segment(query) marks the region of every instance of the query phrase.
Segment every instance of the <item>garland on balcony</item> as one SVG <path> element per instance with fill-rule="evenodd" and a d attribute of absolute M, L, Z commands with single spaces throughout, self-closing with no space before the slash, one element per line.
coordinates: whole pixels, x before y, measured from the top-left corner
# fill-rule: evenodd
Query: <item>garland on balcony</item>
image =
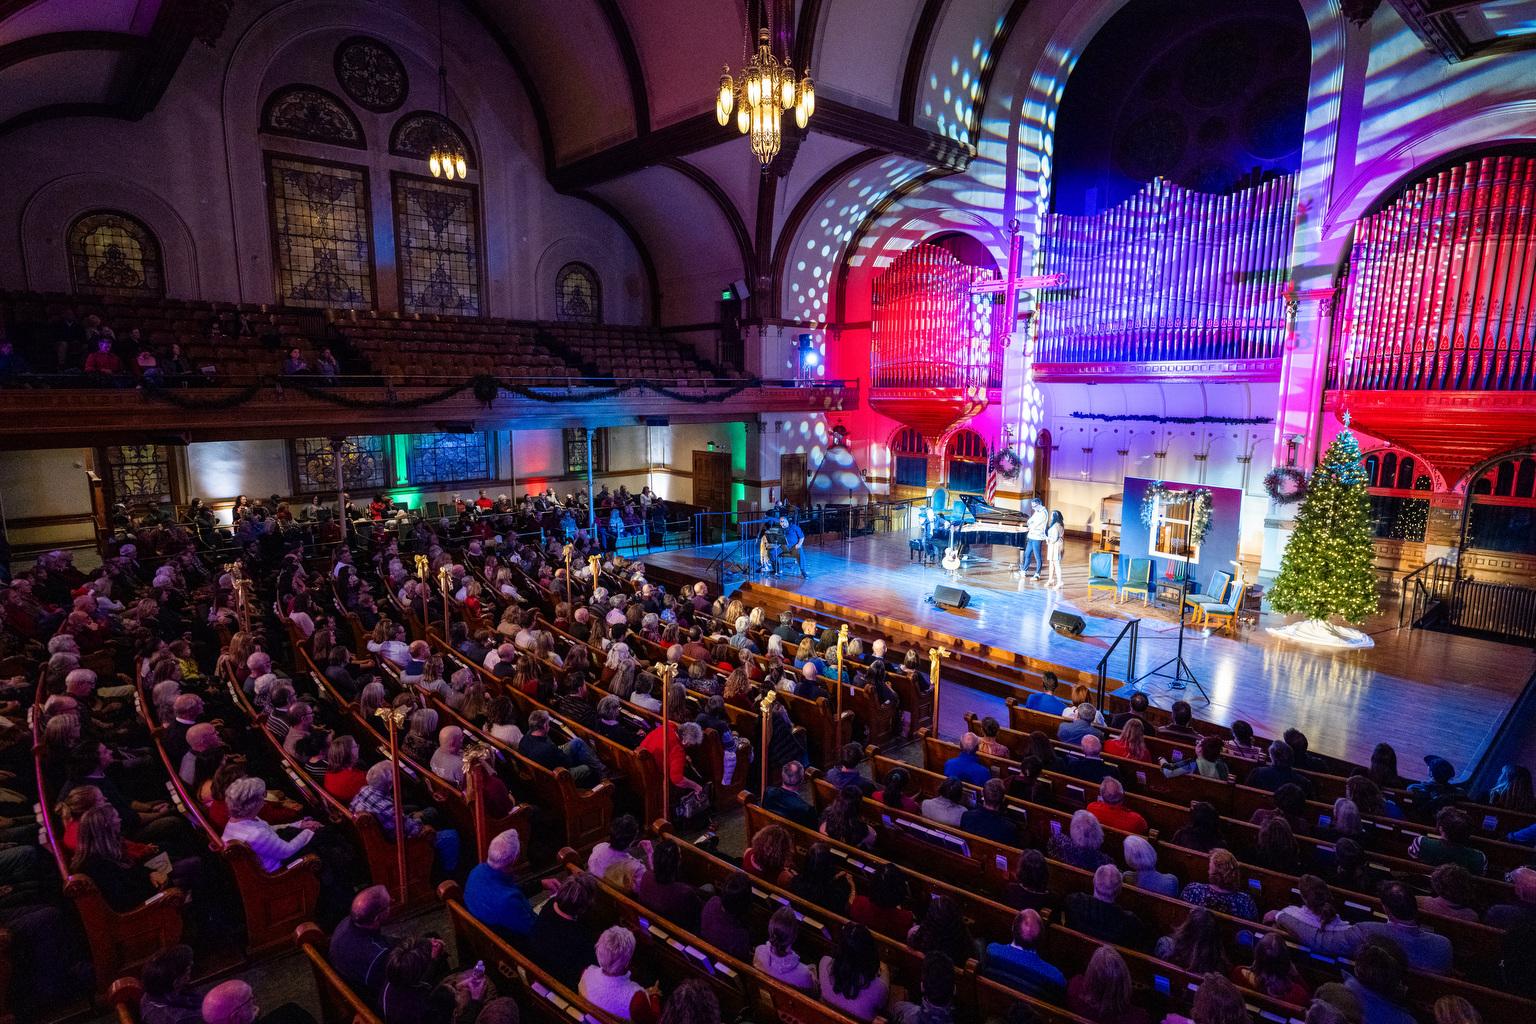
<path fill-rule="evenodd" d="M 1211 525 L 1213 495 L 1208 488 L 1169 488 L 1161 481 L 1153 481 L 1144 493 L 1141 509 L 1141 521 L 1149 527 L 1153 526 L 1158 502 L 1163 501 L 1192 498 L 1193 504 L 1190 528 L 1190 543 L 1193 548 L 1201 544 Z"/>
<path fill-rule="evenodd" d="M 226 395 L 204 398 L 193 392 L 163 388 L 144 388 L 143 396 L 187 410 L 214 411 L 234 409 L 250 402 L 266 387 L 275 385 L 280 389 L 292 389 L 308 397 L 345 408 L 363 410 L 402 410 L 417 409 L 450 399 L 470 390 L 487 409 L 503 391 L 544 403 L 590 402 L 614 397 L 633 390 L 645 390 L 682 403 L 700 405 L 722 401 L 763 383 L 756 378 L 735 381 L 720 390 L 704 393 L 679 390 L 651 380 L 631 380 L 606 388 L 569 386 L 553 391 L 541 390 L 512 380 L 481 374 L 466 381 L 428 394 L 407 398 L 399 397 L 391 385 L 382 399 L 355 397 L 334 386 L 321 386 L 294 379 L 270 381 L 244 386 Z"/>
<path fill-rule="evenodd" d="M 1079 412 L 1075 411 L 1068 414 L 1070 418 L 1103 422 L 1141 422 L 1171 425 L 1217 424 L 1217 425 L 1240 426 L 1269 424 L 1273 422 L 1272 417 L 1233 417 L 1211 416 L 1188 417 L 1145 414 L 1103 414 Z"/>

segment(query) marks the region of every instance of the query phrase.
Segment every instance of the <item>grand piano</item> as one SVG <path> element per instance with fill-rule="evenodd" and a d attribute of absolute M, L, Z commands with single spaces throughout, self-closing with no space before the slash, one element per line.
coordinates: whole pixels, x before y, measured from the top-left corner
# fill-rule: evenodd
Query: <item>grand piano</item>
<path fill-rule="evenodd" d="M 955 502 L 944 507 L 935 502 L 930 511 L 934 541 L 940 548 L 947 545 L 951 536 L 957 539 L 963 555 L 971 545 L 1008 545 L 1023 548 L 1027 537 L 1027 517 L 1023 512 L 991 506 L 979 496 L 961 494 Z"/>

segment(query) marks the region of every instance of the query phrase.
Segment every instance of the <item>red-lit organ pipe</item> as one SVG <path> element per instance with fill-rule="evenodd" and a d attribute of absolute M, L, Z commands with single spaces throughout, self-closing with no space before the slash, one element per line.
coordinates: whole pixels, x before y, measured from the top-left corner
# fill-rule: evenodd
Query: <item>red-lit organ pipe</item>
<path fill-rule="evenodd" d="M 1440 172 L 1406 189 L 1394 202 L 1358 224 L 1346 277 L 1332 387 L 1343 390 L 1527 390 L 1536 384 L 1536 157 L 1487 156 Z"/>

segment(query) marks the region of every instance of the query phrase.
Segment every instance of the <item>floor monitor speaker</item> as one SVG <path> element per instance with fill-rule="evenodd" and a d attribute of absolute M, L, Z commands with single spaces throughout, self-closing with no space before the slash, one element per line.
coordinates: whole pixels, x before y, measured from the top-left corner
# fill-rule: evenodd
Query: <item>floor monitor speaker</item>
<path fill-rule="evenodd" d="M 936 605 L 946 608 L 965 608 L 970 603 L 971 595 L 966 591 L 957 587 L 941 584 L 936 586 L 932 599 Z"/>
<path fill-rule="evenodd" d="M 1076 638 L 1081 638 L 1086 625 L 1084 618 L 1074 613 L 1056 610 L 1052 612 L 1050 618 L 1050 626 L 1059 633 Z"/>

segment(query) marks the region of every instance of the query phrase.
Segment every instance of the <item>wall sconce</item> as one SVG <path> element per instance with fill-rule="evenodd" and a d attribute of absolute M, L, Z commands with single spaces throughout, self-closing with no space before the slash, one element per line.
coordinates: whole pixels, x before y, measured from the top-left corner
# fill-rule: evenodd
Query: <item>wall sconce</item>
<path fill-rule="evenodd" d="M 1286 464 L 1288 468 L 1294 468 L 1296 462 L 1297 450 L 1304 440 L 1303 436 L 1299 434 L 1293 434 L 1286 437 L 1285 442 L 1287 447 Z"/>

